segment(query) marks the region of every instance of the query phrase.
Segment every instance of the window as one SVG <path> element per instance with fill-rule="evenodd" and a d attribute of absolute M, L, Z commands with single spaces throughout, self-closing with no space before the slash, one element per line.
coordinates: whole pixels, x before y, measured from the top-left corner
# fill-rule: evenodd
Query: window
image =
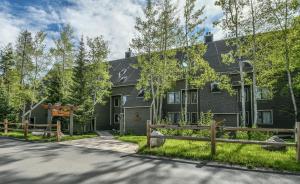
<path fill-rule="evenodd" d="M 249 119 L 250 115 L 249 117 L 249 111 L 246 111 L 246 115 L 245 119 L 246 125 L 249 125 Z M 242 110 L 240 113 L 240 125 L 242 125 Z"/>
<path fill-rule="evenodd" d="M 213 93 L 217 93 L 221 92 L 221 89 L 219 87 L 219 83 L 218 82 L 215 82 L 211 83 L 211 92 Z"/>
<path fill-rule="evenodd" d="M 192 124 L 196 124 L 198 120 L 197 112 L 191 112 L 191 122 Z"/>
<path fill-rule="evenodd" d="M 114 98 L 114 107 L 119 107 L 120 103 L 119 105 L 119 98 Z"/>
<path fill-rule="evenodd" d="M 114 123 L 119 123 L 120 116 L 118 116 L 120 115 L 115 113 L 114 116 Z"/>
<path fill-rule="evenodd" d="M 191 113 L 187 112 L 187 122 L 190 122 L 190 114 Z M 182 111 L 182 121 L 184 121 L 185 115 L 184 111 L 183 113 Z"/>
<path fill-rule="evenodd" d="M 257 122 L 260 124 L 264 124 L 269 125 L 273 124 L 273 122 L 272 111 L 270 110 L 260 110 L 262 111 L 258 111 L 257 114 L 258 115 L 257 118 L 258 116 Z"/>
<path fill-rule="evenodd" d="M 176 112 L 169 112 L 168 115 L 168 119 L 171 123 L 175 124 L 179 123 L 180 119 L 180 113 Z"/>
<path fill-rule="evenodd" d="M 127 71 L 127 68 L 122 69 L 119 73 L 119 78 L 123 77 Z"/>
<path fill-rule="evenodd" d="M 124 76 L 120 78 L 119 81 L 121 83 L 125 82 L 127 79 L 127 78 L 128 77 Z"/>
<path fill-rule="evenodd" d="M 144 97 L 145 91 L 142 89 L 138 92 L 137 97 L 142 98 Z"/>
<path fill-rule="evenodd" d="M 169 92 L 168 95 L 167 100 L 168 104 L 180 104 L 180 92 Z"/>
<path fill-rule="evenodd" d="M 191 91 L 190 97 L 191 99 L 191 103 L 193 104 L 197 104 L 197 100 L 198 96 L 197 91 Z"/>
<path fill-rule="evenodd" d="M 270 89 L 268 88 L 257 88 L 256 99 L 259 100 L 268 100 L 272 98 L 272 94 Z"/>
<path fill-rule="evenodd" d="M 184 89 L 182 92 L 182 104 L 185 104 L 186 92 Z M 191 93 L 187 92 L 187 104 L 191 103 L 190 102 L 190 94 Z"/>
<path fill-rule="evenodd" d="M 249 100 L 249 88 L 244 88 L 245 94 L 245 102 L 248 102 Z M 239 101 L 242 102 L 241 88 L 239 91 Z"/>

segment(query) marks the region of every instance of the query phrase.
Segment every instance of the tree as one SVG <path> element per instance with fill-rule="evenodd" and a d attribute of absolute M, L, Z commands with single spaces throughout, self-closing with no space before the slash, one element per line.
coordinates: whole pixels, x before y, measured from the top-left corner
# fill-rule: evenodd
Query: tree
<path fill-rule="evenodd" d="M 32 94 L 33 94 L 30 106 L 30 112 L 28 117 L 31 118 L 31 111 L 35 102 L 37 102 L 38 98 L 41 97 L 39 94 L 38 88 L 40 84 L 42 73 L 47 71 L 47 65 L 48 63 L 45 58 L 46 58 L 45 45 L 45 41 L 46 35 L 44 32 L 40 31 L 38 32 L 37 32 L 33 40 L 32 47 L 32 58 L 34 62 L 34 71 L 31 78 L 32 78 L 32 85 L 31 83 Z"/>
<path fill-rule="evenodd" d="M 158 96 L 157 101 L 157 110 L 158 120 L 161 120 L 162 116 L 162 112 L 163 98 L 167 91 L 171 88 L 178 78 L 179 69 L 178 61 L 176 57 L 176 50 L 174 50 L 177 46 L 176 44 L 178 39 L 179 33 L 179 19 L 176 15 L 177 11 L 176 6 L 173 5 L 171 0 L 164 0 L 159 3 L 157 8 L 160 10 L 158 17 L 158 37 L 157 42 L 159 50 L 159 54 L 161 55 L 161 61 L 158 61 L 157 66 L 161 69 L 161 73 L 157 73 L 159 87 L 158 85 L 157 92 Z"/>
<path fill-rule="evenodd" d="M 73 31 L 69 24 L 68 26 L 63 27 L 60 33 L 60 37 L 56 40 L 54 40 L 55 44 L 55 48 L 52 48 L 50 52 L 51 52 L 54 57 L 56 61 L 59 73 L 59 77 L 61 81 L 61 84 L 59 89 L 57 89 L 62 96 L 60 96 L 59 101 L 63 103 L 67 102 L 69 98 L 70 92 L 70 87 L 72 75 L 72 70 L 71 70 L 73 63 L 73 44 Z"/>
<path fill-rule="evenodd" d="M 107 61 L 106 63 L 107 54 L 108 56 L 109 50 L 107 44 L 104 40 L 102 36 L 99 36 L 94 38 L 89 38 L 87 39 L 87 43 L 89 51 L 87 55 L 88 55 L 88 64 L 87 68 L 89 72 L 87 74 L 87 92 L 90 97 L 92 97 L 92 100 L 90 100 L 89 105 L 91 112 L 92 117 L 94 115 L 95 107 L 96 103 L 105 104 L 106 102 L 107 97 L 109 97 L 112 85 L 111 80 L 110 82 L 109 65 Z"/>
<path fill-rule="evenodd" d="M 19 83 L 20 87 L 19 92 L 20 101 L 20 106 L 22 121 L 23 122 L 25 117 L 24 116 L 26 108 L 26 103 L 32 99 L 32 92 L 29 86 L 32 82 L 30 77 L 34 67 L 32 60 L 32 50 L 33 52 L 32 43 L 32 38 L 31 33 L 26 30 L 21 32 L 18 38 L 16 46 L 16 67 L 19 74 L 19 78 L 20 82 Z"/>
<path fill-rule="evenodd" d="M 295 122 L 297 121 L 298 117 L 298 110 L 297 101 L 295 95 L 293 76 L 293 74 L 295 71 L 297 60 L 293 60 L 293 56 L 292 49 L 295 42 L 291 42 L 290 36 L 296 29 L 292 29 L 293 23 L 299 9 L 299 3 L 295 0 L 281 0 L 275 1 L 267 0 L 263 2 L 262 1 L 261 5 L 265 11 L 263 13 L 266 23 L 268 31 L 271 31 L 271 40 L 269 40 L 269 43 L 264 45 L 264 48 L 267 52 L 264 53 L 263 58 L 267 62 L 264 68 L 268 67 L 269 69 L 273 69 L 271 73 L 278 76 L 280 74 L 285 73 L 287 81 L 287 85 L 293 107 Z M 266 76 L 268 72 L 261 70 L 258 72 L 262 76 Z"/>
<path fill-rule="evenodd" d="M 157 88 L 158 83 L 156 80 L 156 76 L 159 69 L 156 64 L 157 62 L 157 58 L 155 53 L 158 52 L 157 43 L 157 38 L 158 32 L 157 28 L 158 22 L 156 17 L 157 11 L 156 7 L 152 0 L 147 0 L 147 4 L 143 11 L 145 18 L 137 17 L 136 22 L 135 28 L 138 34 L 134 39 L 132 39 L 131 47 L 137 51 L 139 55 L 138 60 L 136 67 L 140 69 L 140 78 L 137 85 L 137 90 L 145 90 L 145 99 L 152 99 L 152 103 L 151 103 L 153 115 L 153 121 L 156 122 L 158 114 L 158 108 L 156 100 L 159 96 Z"/>
<path fill-rule="evenodd" d="M 243 67 L 242 52 L 241 48 L 242 42 L 241 37 L 242 39 L 242 31 L 243 13 L 245 4 L 244 0 L 217 0 L 215 3 L 216 5 L 221 7 L 223 11 L 224 17 L 221 22 L 222 23 L 221 25 L 223 29 L 228 31 L 230 33 L 229 36 L 228 44 L 234 47 L 235 49 L 227 54 L 223 56 L 224 63 L 230 64 L 231 63 L 238 62 L 239 67 L 240 83 L 241 86 L 240 91 L 242 102 L 242 114 L 241 118 L 242 122 L 242 126 L 246 126 L 246 116 L 245 103 L 246 99 L 245 92 L 245 83 Z"/>
<path fill-rule="evenodd" d="M 204 18 L 202 18 L 204 9 L 204 6 L 199 9 L 195 9 L 195 4 L 196 0 L 186 0 L 185 2 L 183 18 L 183 25 L 181 29 L 180 39 L 181 45 L 180 50 L 182 55 L 181 59 L 182 75 L 185 80 L 185 91 L 184 98 L 185 102 L 184 109 L 184 121 L 187 122 L 188 121 L 187 116 L 188 90 L 192 87 L 197 88 L 202 88 L 209 82 L 218 81 L 221 88 L 226 90 L 232 93 L 230 82 L 229 78 L 227 76 L 218 74 L 214 69 L 210 67 L 209 63 L 204 59 L 204 55 L 206 51 L 206 45 L 203 44 L 200 37 L 203 35 L 204 31 L 201 27 L 204 21 Z"/>
<path fill-rule="evenodd" d="M 83 37 L 82 37 L 79 44 L 80 44 L 78 53 L 74 64 L 73 70 L 72 74 L 73 73 L 71 89 L 71 99 L 70 101 L 76 106 L 82 105 L 86 99 L 87 98 L 86 85 L 87 82 L 86 79 L 87 78 L 85 73 L 87 72 L 87 68 L 86 63 L 87 62 L 86 58 L 86 54 L 84 42 Z"/>

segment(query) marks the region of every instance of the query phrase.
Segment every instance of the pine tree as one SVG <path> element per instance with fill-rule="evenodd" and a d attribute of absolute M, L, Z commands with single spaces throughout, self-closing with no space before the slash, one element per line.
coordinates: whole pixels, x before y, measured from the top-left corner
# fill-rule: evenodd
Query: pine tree
<path fill-rule="evenodd" d="M 56 90 L 60 90 L 59 94 L 61 94 L 60 99 L 59 97 L 59 102 L 65 103 L 68 101 L 70 93 L 70 86 L 72 79 L 72 68 L 74 56 L 73 49 L 73 31 L 69 24 L 68 26 L 63 27 L 60 33 L 60 37 L 58 39 L 54 40 L 55 44 L 55 47 L 50 50 L 56 61 L 59 73 L 59 77 L 61 81 L 60 88 Z"/>
<path fill-rule="evenodd" d="M 32 43 L 32 39 L 31 32 L 30 32 L 26 30 L 21 32 L 18 38 L 16 46 L 16 67 L 19 74 L 19 85 L 20 87 L 18 96 L 20 97 L 19 106 L 21 117 L 21 119 L 22 123 L 25 119 L 24 115 L 26 110 L 26 104 L 27 102 L 32 100 L 32 91 L 29 87 L 32 81 L 30 77 L 33 71 L 34 67 L 32 60 L 32 50 L 33 52 Z"/>
<path fill-rule="evenodd" d="M 87 94 L 86 89 L 86 77 L 85 73 L 87 72 L 87 68 L 86 63 L 87 62 L 86 58 L 86 54 L 84 42 L 83 37 L 82 37 L 80 41 L 80 44 L 78 54 L 77 54 L 73 69 L 73 73 L 71 91 L 71 99 L 70 101 L 76 106 L 82 105 L 86 99 Z"/>

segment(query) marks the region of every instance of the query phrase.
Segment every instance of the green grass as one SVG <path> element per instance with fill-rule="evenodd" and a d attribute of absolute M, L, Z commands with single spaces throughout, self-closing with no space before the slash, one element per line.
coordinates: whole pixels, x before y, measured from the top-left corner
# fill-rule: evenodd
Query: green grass
<path fill-rule="evenodd" d="M 215 161 L 246 166 L 249 168 L 259 167 L 270 168 L 278 170 L 296 171 L 300 171 L 300 164 L 296 162 L 296 150 L 294 147 L 290 147 L 285 151 L 269 151 L 262 149 L 260 145 L 246 145 L 227 143 L 217 143 L 217 154 L 213 157 L 211 157 L 210 152 L 210 143 L 206 142 L 193 141 L 177 140 L 167 140 L 163 146 L 158 148 L 154 148 L 150 149 L 146 147 L 146 136 L 119 136 L 118 139 L 122 141 L 130 142 L 135 143 L 139 145 L 139 149 L 138 153 L 143 154 L 162 156 L 198 160 L 213 160 Z"/>
<path fill-rule="evenodd" d="M 41 136 L 33 135 L 30 133 L 29 132 L 27 141 L 40 142 L 54 142 L 56 141 L 56 137 L 54 136 L 48 137 L 50 138 Z M 61 141 L 76 140 L 78 139 L 91 138 L 99 136 L 95 133 L 87 133 L 89 134 L 78 135 L 74 135 L 72 136 L 66 135 L 61 138 Z M 21 140 L 25 140 L 23 132 L 8 132 L 8 134 L 5 134 L 1 132 L 0 135 L 0 136 L 5 137 L 9 137 L 16 138 Z"/>

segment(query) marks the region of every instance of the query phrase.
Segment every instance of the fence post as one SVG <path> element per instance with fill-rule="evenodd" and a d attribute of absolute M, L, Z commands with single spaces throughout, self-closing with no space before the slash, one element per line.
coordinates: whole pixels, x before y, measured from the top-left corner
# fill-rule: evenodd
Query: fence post
<path fill-rule="evenodd" d="M 59 121 L 57 121 L 56 137 L 58 143 L 61 139 L 61 122 Z"/>
<path fill-rule="evenodd" d="M 151 132 L 150 125 L 151 121 L 149 120 L 147 120 L 147 147 L 150 148 L 150 140 Z"/>
<path fill-rule="evenodd" d="M 23 125 L 24 127 L 24 136 L 27 141 L 28 137 L 28 120 L 25 120 Z"/>
<path fill-rule="evenodd" d="M 211 126 L 211 154 L 213 157 L 216 153 L 216 123 L 213 119 Z"/>
<path fill-rule="evenodd" d="M 7 134 L 8 132 L 8 120 L 6 119 L 4 119 L 4 133 Z"/>
<path fill-rule="evenodd" d="M 300 122 L 296 122 L 296 137 L 295 138 L 297 141 L 296 154 L 297 154 L 296 158 L 298 163 L 300 163 Z"/>

